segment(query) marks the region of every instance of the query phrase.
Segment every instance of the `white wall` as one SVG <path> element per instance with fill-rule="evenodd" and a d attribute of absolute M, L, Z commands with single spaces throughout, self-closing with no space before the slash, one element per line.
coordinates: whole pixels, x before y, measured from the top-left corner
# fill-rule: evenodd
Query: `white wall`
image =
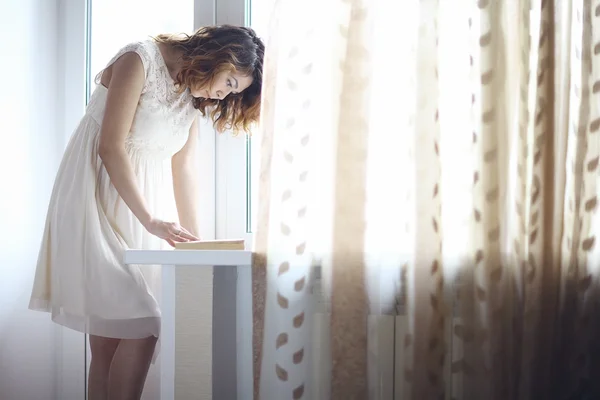
<path fill-rule="evenodd" d="M 64 135 L 58 135 L 57 68 L 57 0 L 0 0 L 0 113 L 0 396 L 1 400 L 56 399 L 55 391 L 56 351 L 60 330 L 51 323 L 47 314 L 28 311 L 27 307 L 47 204 L 58 163 L 64 144 Z"/>

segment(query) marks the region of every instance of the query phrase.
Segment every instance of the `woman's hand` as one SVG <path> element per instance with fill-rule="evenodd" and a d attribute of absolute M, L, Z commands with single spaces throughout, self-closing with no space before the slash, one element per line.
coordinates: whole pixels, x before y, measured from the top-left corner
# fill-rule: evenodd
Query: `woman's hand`
<path fill-rule="evenodd" d="M 160 238 L 165 240 L 174 248 L 176 242 L 184 242 L 201 240 L 199 238 L 193 235 L 180 225 L 176 223 L 163 221 L 156 219 L 151 219 L 145 226 L 148 232 Z"/>

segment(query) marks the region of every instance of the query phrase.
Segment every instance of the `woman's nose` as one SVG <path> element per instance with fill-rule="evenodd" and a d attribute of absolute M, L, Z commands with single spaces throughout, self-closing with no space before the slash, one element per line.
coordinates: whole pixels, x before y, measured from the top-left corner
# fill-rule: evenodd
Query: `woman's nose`
<path fill-rule="evenodd" d="M 231 90 L 217 90 L 217 92 L 216 93 L 218 98 L 222 100 L 223 99 L 229 94 Z"/>

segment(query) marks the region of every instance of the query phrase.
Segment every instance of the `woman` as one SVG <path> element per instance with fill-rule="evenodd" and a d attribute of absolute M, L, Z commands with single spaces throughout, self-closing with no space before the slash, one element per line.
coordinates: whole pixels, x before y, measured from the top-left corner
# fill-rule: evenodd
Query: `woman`
<path fill-rule="evenodd" d="M 203 27 L 191 36 L 159 36 L 153 40 L 131 44 L 120 50 L 96 79 L 97 87 L 92 95 L 85 114 L 68 145 L 57 176 L 50 203 L 30 304 L 31 309 L 50 312 L 55 323 L 89 334 L 92 357 L 89 375 L 89 399 L 140 399 L 149 367 L 154 358 L 160 328 L 159 291 L 159 272 L 153 267 L 123 265 L 123 252 L 129 248 L 157 249 L 198 238 L 197 195 L 196 187 L 198 179 L 194 166 L 198 114 L 211 116 L 217 131 L 246 129 L 259 118 L 264 45 L 251 29 L 231 26 Z"/>

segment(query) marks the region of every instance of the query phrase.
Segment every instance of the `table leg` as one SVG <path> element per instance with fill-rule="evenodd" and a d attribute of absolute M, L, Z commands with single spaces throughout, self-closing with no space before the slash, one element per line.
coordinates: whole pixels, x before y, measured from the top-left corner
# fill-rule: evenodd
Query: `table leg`
<path fill-rule="evenodd" d="M 161 335 L 160 386 L 161 400 L 174 400 L 175 370 L 175 324 L 176 302 L 176 271 L 174 265 L 162 265 L 162 272 L 161 309 L 162 314 L 161 323 Z"/>

